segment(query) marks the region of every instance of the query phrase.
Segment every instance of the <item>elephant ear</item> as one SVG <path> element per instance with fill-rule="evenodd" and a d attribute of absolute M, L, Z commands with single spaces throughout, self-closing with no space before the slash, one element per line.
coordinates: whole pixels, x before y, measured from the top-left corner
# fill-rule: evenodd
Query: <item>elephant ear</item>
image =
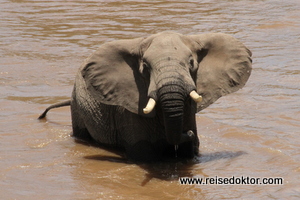
<path fill-rule="evenodd" d="M 100 46 L 100 48 L 96 50 L 96 52 L 87 59 L 81 71 L 82 76 L 84 79 L 88 90 L 92 97 L 105 104 L 110 105 L 115 105 L 120 106 L 134 113 L 144 115 L 142 111 L 143 107 L 147 104 L 147 87 L 145 81 L 139 72 L 139 65 L 142 45 L 146 45 L 142 41 L 145 39 L 141 38 L 136 38 L 138 39 L 119 40 L 106 43 Z"/>
<path fill-rule="evenodd" d="M 218 99 L 223 96 L 241 89 L 247 81 L 251 73 L 252 68 L 251 51 L 244 46 L 241 42 L 229 35 L 220 33 L 209 33 L 207 34 L 194 35 L 188 36 L 200 45 L 200 49 L 198 52 L 198 60 L 199 64 L 197 74 L 197 90 L 200 95 L 202 95 L 203 101 L 197 104 L 197 112 L 207 107 Z"/>

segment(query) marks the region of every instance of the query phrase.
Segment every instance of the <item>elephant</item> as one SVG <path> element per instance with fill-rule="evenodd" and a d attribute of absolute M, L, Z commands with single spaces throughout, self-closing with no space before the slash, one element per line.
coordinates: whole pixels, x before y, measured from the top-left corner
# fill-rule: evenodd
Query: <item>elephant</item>
<path fill-rule="evenodd" d="M 194 35 L 185 35 L 169 31 L 165 31 L 145 37 L 117 40 L 104 43 L 90 56 L 82 64 L 76 76 L 71 98 L 70 100 L 49 106 L 39 118 L 44 118 L 50 109 L 63 106 L 71 105 L 71 112 L 73 136 L 82 139 L 91 139 L 104 147 L 121 149 L 128 160 L 147 162 L 177 158 L 192 159 L 199 155 L 199 141 L 196 124 L 196 113 L 204 109 L 221 97 L 241 89 L 246 83 L 251 73 L 252 67 L 251 51 L 238 40 L 232 36 L 222 33 L 206 33 Z"/>

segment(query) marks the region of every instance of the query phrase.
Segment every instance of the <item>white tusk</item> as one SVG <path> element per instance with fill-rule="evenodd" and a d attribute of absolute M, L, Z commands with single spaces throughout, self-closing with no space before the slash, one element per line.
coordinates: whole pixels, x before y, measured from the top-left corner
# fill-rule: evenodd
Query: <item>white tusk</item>
<path fill-rule="evenodd" d="M 202 96 L 201 96 L 194 90 L 190 93 L 190 97 L 197 103 L 200 103 L 202 100 Z"/>
<path fill-rule="evenodd" d="M 147 114 L 151 112 L 155 106 L 156 103 L 154 99 L 150 98 L 146 106 L 143 110 L 144 113 Z"/>

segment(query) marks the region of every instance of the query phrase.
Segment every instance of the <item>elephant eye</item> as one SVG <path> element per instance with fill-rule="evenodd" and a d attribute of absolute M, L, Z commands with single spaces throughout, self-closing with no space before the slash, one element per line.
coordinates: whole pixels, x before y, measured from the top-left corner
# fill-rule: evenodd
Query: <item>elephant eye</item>
<path fill-rule="evenodd" d="M 140 72 L 145 75 L 145 74 L 149 74 L 150 70 L 150 67 L 147 62 L 143 60 L 140 66 Z"/>
<path fill-rule="evenodd" d="M 189 62 L 191 70 L 192 69 L 194 68 L 194 59 L 191 58 Z"/>
<path fill-rule="evenodd" d="M 147 61 L 143 60 L 142 62 L 142 66 L 144 70 L 145 69 L 149 70 L 150 68 L 149 63 L 148 65 Z"/>
<path fill-rule="evenodd" d="M 148 69 L 149 67 L 147 63 L 145 62 L 143 62 L 143 67 L 144 69 Z"/>

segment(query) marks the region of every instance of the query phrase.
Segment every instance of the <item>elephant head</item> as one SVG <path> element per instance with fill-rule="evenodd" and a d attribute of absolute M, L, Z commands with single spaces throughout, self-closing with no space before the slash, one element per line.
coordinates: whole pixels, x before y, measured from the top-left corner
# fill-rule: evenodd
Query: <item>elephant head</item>
<path fill-rule="evenodd" d="M 157 114 L 155 110 L 160 110 L 163 116 L 163 120 L 167 141 L 171 144 L 176 145 L 180 143 L 183 131 L 183 117 L 186 110 L 185 105 L 190 104 L 189 109 L 194 109 L 188 113 L 194 114 L 210 105 L 222 96 L 236 91 L 244 86 L 250 75 L 251 71 L 251 52 L 240 42 L 236 39 L 228 35 L 219 33 L 212 33 L 187 36 L 172 32 L 163 32 L 146 38 L 131 39 L 114 41 L 103 44 L 94 54 L 87 59 L 81 71 L 90 94 L 104 104 L 121 106 L 131 112 L 146 117 L 153 117 Z"/>

